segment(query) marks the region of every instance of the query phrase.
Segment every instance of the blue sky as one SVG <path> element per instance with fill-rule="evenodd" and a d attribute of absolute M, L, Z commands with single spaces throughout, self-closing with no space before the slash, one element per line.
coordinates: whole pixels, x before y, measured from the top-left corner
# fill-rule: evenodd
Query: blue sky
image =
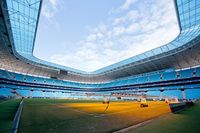
<path fill-rule="evenodd" d="M 146 51 L 165 44 L 171 41 L 179 34 L 179 30 L 176 17 L 173 0 L 83 0 L 44 0 L 37 33 L 36 42 L 34 50 L 34 55 L 41 59 L 82 70 L 87 71 L 93 71 L 106 66 Z"/>

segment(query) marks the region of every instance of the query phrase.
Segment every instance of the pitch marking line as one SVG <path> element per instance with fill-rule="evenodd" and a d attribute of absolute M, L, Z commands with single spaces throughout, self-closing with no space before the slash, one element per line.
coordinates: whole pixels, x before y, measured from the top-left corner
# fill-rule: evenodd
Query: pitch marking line
<path fill-rule="evenodd" d="M 12 100 L 7 100 L 0 103 L 1 104 L 3 104 L 8 102 Z M 14 101 L 14 100 L 13 99 L 13 101 Z"/>
<path fill-rule="evenodd" d="M 137 128 L 143 126 L 147 125 L 147 124 L 152 122 L 154 119 L 150 119 L 150 120 L 145 121 L 132 126 L 122 129 L 118 131 L 112 133 L 125 133 L 129 131 Z"/>

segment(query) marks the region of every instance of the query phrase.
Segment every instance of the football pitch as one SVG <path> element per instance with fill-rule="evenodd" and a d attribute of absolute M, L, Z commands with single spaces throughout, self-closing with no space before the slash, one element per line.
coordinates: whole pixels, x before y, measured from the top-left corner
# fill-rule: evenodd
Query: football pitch
<path fill-rule="evenodd" d="M 24 99 L 24 106 L 21 117 L 19 129 L 18 131 L 22 133 L 35 133 L 35 132 L 39 133 L 68 132 L 72 132 L 76 133 L 79 132 L 83 133 L 96 132 L 94 133 L 103 132 L 113 132 L 153 118 L 166 114 L 170 112 L 169 106 L 164 102 L 159 101 L 155 102 L 154 101 L 148 102 L 149 107 L 141 108 L 140 106 L 140 102 L 126 101 L 111 101 L 110 104 L 103 104 L 102 101 L 77 100 L 55 99 Z"/>
<path fill-rule="evenodd" d="M 200 133 L 200 102 L 196 102 L 193 106 L 189 108 L 174 114 L 172 113 L 162 116 L 148 124 L 141 127 L 130 130 L 128 133 Z"/>
<path fill-rule="evenodd" d="M 15 99 L 11 100 L 1 100 L 0 103 L 0 133 L 10 133 L 10 130 L 12 127 L 14 117 L 17 110 L 20 102 L 22 100 L 18 99 Z"/>

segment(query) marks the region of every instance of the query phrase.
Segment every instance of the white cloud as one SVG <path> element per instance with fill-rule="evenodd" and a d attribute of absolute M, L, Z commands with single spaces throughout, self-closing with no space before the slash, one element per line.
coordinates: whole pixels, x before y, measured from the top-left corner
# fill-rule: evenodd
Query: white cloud
<path fill-rule="evenodd" d="M 140 25 L 136 23 L 132 23 L 134 24 L 129 25 L 126 30 L 127 33 L 133 33 L 139 30 L 140 29 Z"/>
<path fill-rule="evenodd" d="M 116 13 L 120 13 L 129 9 L 131 5 L 135 4 L 137 1 L 138 0 L 125 0 L 125 1 L 120 7 L 116 8 L 112 8 L 109 13 L 110 14 Z"/>
<path fill-rule="evenodd" d="M 119 17 L 114 19 L 112 24 L 115 25 L 123 24 L 128 21 L 135 22 L 138 18 L 139 20 L 139 12 L 136 10 L 132 10 L 128 11 L 128 12 L 125 16 Z"/>
<path fill-rule="evenodd" d="M 41 11 L 42 16 L 43 16 L 49 19 L 53 17 L 54 17 L 54 16 L 57 12 L 58 11 L 58 7 L 61 1 L 59 0 L 44 0 L 42 8 L 42 13 Z"/>
<path fill-rule="evenodd" d="M 59 0 L 49 0 L 49 1 L 53 6 L 55 9 L 58 4 Z"/>
<path fill-rule="evenodd" d="M 88 36 L 84 39 L 78 42 L 76 50 L 72 51 L 68 51 L 63 54 L 56 54 L 49 58 L 53 62 L 79 69 L 87 71 L 93 71 L 116 62 L 133 56 L 160 46 L 169 42 L 177 36 L 179 32 L 174 8 L 173 7 L 173 1 L 169 0 L 161 1 L 148 0 L 144 1 L 138 1 L 137 8 L 129 9 L 130 5 L 136 2 L 135 0 L 127 0 L 121 7 L 127 10 L 124 14 L 119 13 L 118 17 L 114 18 L 108 23 L 102 23 L 93 28 L 89 30 Z"/>
<path fill-rule="evenodd" d="M 131 5 L 137 1 L 138 0 L 126 0 L 124 4 L 120 7 L 120 9 L 125 10 L 127 10 Z"/>
<path fill-rule="evenodd" d="M 114 27 L 112 31 L 112 36 L 119 36 L 119 35 L 124 33 L 125 32 L 125 28 L 121 26 L 117 27 Z"/>
<path fill-rule="evenodd" d="M 71 66 L 75 68 L 88 71 L 93 70 L 95 70 L 96 67 L 99 68 L 103 65 L 101 59 L 101 55 L 97 54 L 96 49 L 97 51 L 96 45 L 94 44 L 85 42 L 85 44 L 80 47 L 76 49 L 76 52 L 65 54 L 56 54 L 50 57 L 50 58 L 52 62 L 68 66 Z"/>

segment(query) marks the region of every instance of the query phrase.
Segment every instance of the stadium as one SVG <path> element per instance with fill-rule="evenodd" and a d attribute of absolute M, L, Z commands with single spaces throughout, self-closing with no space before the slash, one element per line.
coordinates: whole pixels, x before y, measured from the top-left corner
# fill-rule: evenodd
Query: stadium
<path fill-rule="evenodd" d="M 200 104 L 199 100 L 200 96 L 200 0 L 174 0 L 176 15 L 180 32 L 176 38 L 169 43 L 134 56 L 91 72 L 84 71 L 70 67 L 46 61 L 38 58 L 33 54 L 38 27 L 39 20 L 41 19 L 41 11 L 44 0 L 0 0 L 0 88 L 0 133 L 8 132 L 31 133 L 35 132 L 42 133 L 72 132 L 91 133 L 97 133 L 112 132 L 121 133 L 125 132 L 142 133 L 190 133 L 200 133 Z"/>

